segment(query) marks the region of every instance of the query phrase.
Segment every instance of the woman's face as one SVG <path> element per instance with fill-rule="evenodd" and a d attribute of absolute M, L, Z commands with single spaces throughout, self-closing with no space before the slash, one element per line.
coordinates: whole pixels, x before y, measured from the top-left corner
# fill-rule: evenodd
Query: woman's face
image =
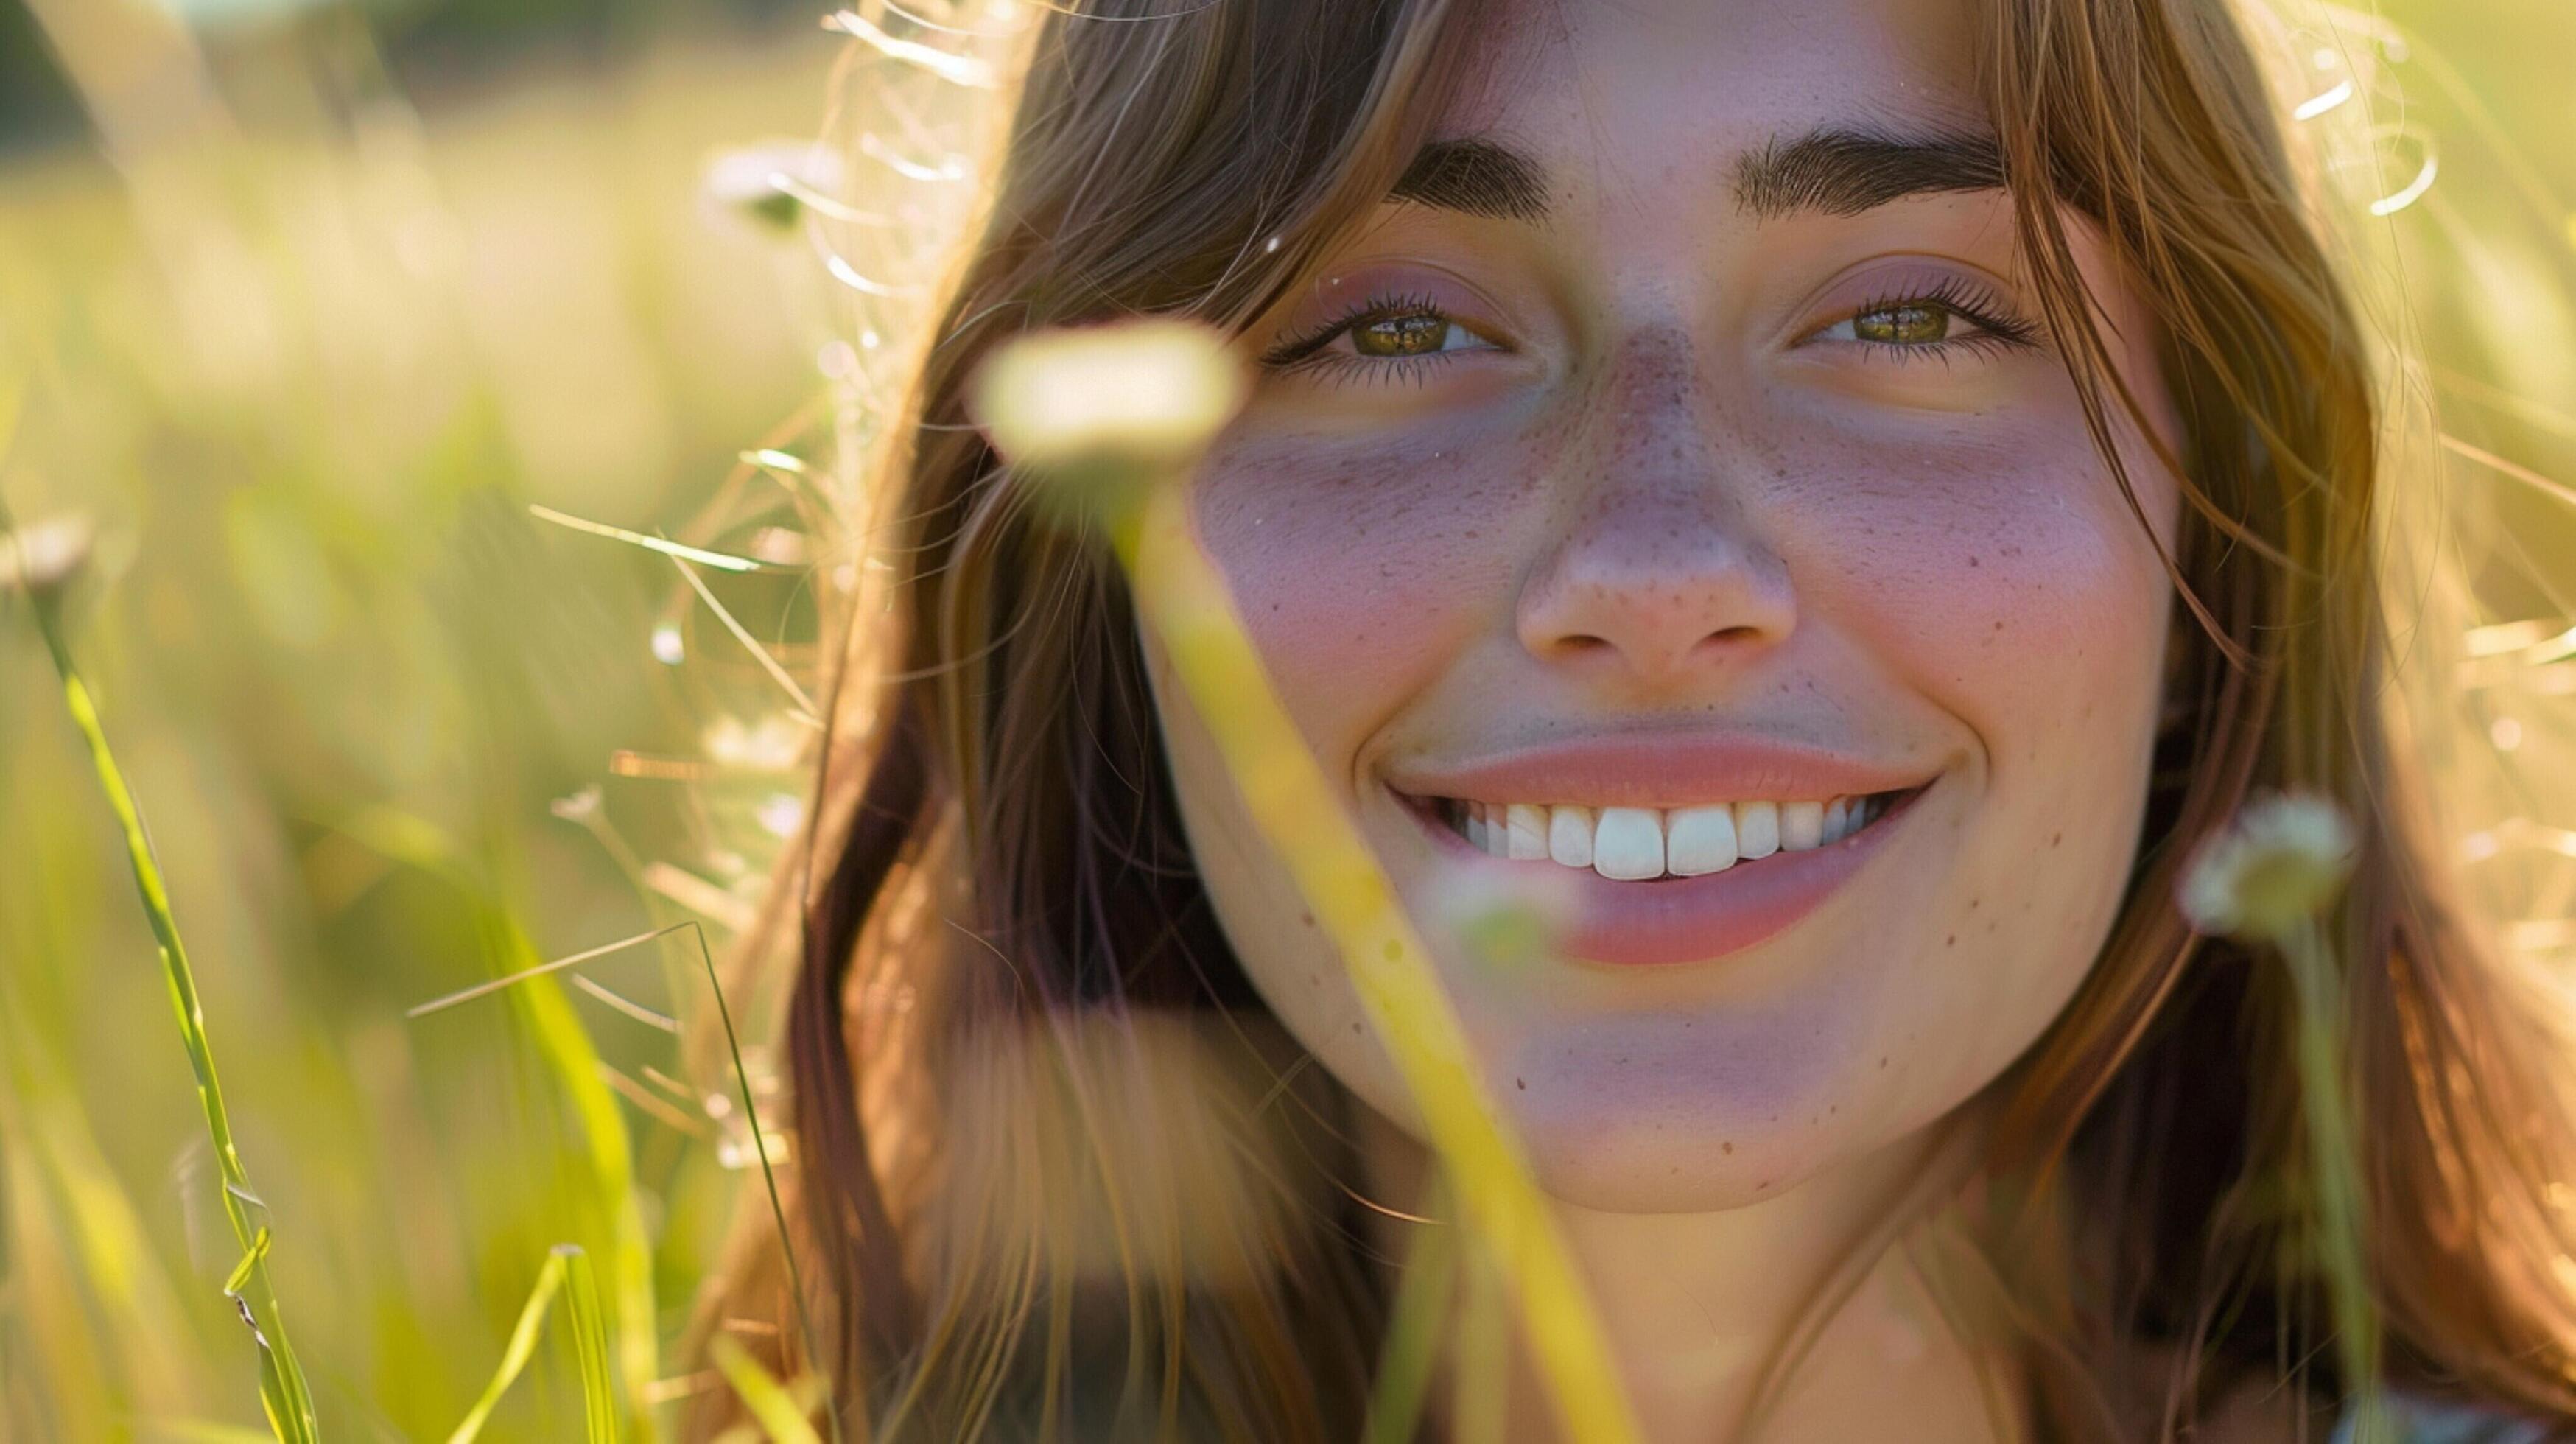
<path fill-rule="evenodd" d="M 1559 961 L 1498 965 L 1434 941 L 1441 969 L 1496 1091 L 1554 1194 L 1589 1207 L 1660 1212 L 1749 1202 L 1919 1132 L 1992 1081 L 2058 1014 L 2105 941 L 2137 844 L 2171 608 L 2157 552 L 2104 462 L 2018 268 L 1961 0 L 1635 0 L 1617 5 L 1507 5 L 1477 32 L 1485 76 L 1435 128 L 1436 141 L 1366 227 L 1261 327 L 1267 374 L 1197 485 L 1196 516 L 1287 705 L 1418 919 L 1430 926 L 1462 885 L 1559 898 L 1569 921 Z M 1366 1102 L 1406 1127 L 1417 1117 L 1324 936 L 1257 833 L 1198 719 L 1167 683 L 1157 687 L 1187 826 L 1216 908 L 1255 985 L 1302 1044 Z M 2150 318 L 2090 248 L 2082 255 L 2126 374 L 2161 409 Z M 2145 515 L 2169 535 L 2176 491 L 2135 436 L 2125 442 Z"/>

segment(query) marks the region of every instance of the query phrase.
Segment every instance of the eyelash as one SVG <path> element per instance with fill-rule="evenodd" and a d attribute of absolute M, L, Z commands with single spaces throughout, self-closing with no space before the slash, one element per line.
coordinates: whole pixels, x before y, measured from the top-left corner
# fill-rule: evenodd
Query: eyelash
<path fill-rule="evenodd" d="M 2012 315 L 2000 296 L 1989 289 L 1952 275 L 1928 287 L 1904 288 L 1878 297 L 1844 315 L 1835 324 L 1906 307 L 1936 306 L 1978 327 L 1979 334 L 1931 343 L 1910 344 L 1869 340 L 1850 342 L 1901 364 L 1928 359 L 1948 359 L 1958 350 L 2032 349 L 2038 345 L 2039 326 Z M 1341 382 L 1357 379 L 1420 379 L 1424 364 L 1445 363 L 1459 352 L 1435 352 L 1406 357 L 1368 357 L 1333 353 L 1324 348 L 1361 323 L 1386 316 L 1420 314 L 1449 316 L 1431 297 L 1388 293 L 1370 298 L 1300 336 L 1284 340 L 1262 355 L 1263 366 L 1277 373 L 1324 373 Z"/>
<path fill-rule="evenodd" d="M 1415 294 L 1383 294 L 1372 297 L 1300 336 L 1284 340 L 1263 354 L 1261 364 L 1279 374 L 1305 373 L 1326 375 L 1337 381 L 1364 379 L 1421 379 L 1421 363 L 1445 361 L 1458 353 L 1436 352 L 1406 357 L 1372 357 L 1331 353 L 1324 348 L 1361 323 L 1388 316 L 1425 314 L 1449 318 L 1449 314 L 1431 297 Z"/>
<path fill-rule="evenodd" d="M 1909 307 L 1936 306 L 1977 327 L 1979 334 L 1931 343 L 1909 344 L 1861 339 L 1846 343 L 1865 347 L 1901 364 L 1928 359 L 1949 360 L 1961 347 L 1974 351 L 2031 350 L 2039 345 L 2040 327 L 2013 314 L 2001 297 L 1989 288 L 1957 276 L 1947 276 L 1929 287 L 1909 287 L 1877 297 L 1845 314 L 1832 324 L 1839 325 L 1863 317 Z"/>

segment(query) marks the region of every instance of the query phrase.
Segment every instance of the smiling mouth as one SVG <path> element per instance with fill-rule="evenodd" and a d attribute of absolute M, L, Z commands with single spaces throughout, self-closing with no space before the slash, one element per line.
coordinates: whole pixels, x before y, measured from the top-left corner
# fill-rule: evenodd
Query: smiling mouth
<path fill-rule="evenodd" d="M 1834 848 L 1873 830 L 1925 788 L 1917 787 L 1823 798 L 1770 798 L 1663 808 L 1493 802 L 1451 797 L 1407 798 L 1414 808 L 1480 851 L 1499 859 L 1546 863 L 1626 882 L 1651 882 L 1700 877 L 1742 867 L 1765 867 L 1767 858 Z"/>

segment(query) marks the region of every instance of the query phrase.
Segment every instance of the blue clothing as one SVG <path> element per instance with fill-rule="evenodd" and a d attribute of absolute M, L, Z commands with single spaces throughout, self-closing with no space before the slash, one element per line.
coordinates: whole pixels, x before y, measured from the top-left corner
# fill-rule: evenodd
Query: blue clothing
<path fill-rule="evenodd" d="M 2392 1398 L 2387 1402 L 2398 1426 L 2394 1432 L 2398 1444 L 2547 1444 L 2554 1438 L 2563 1438 L 2542 1425 L 2470 1407 Z M 2356 1421 L 2349 1413 L 2335 1428 L 2330 1444 L 2351 1444 Z"/>

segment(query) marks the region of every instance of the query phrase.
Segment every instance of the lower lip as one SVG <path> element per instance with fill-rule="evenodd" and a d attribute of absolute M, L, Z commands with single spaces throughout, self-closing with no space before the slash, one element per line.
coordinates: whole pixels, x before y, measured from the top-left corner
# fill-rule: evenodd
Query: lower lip
<path fill-rule="evenodd" d="M 1623 882 L 1545 860 L 1508 861 L 1485 854 L 1420 807 L 1409 808 L 1440 844 L 1470 860 L 1507 868 L 1547 868 L 1567 878 L 1575 904 L 1575 918 L 1561 941 L 1567 956 L 1613 966 L 1667 966 L 1720 959 L 1763 943 L 1813 913 L 1866 866 L 1928 788 L 1928 784 L 1897 799 L 1882 816 L 1851 836 L 1813 849 L 1778 853 L 1701 876 Z"/>

